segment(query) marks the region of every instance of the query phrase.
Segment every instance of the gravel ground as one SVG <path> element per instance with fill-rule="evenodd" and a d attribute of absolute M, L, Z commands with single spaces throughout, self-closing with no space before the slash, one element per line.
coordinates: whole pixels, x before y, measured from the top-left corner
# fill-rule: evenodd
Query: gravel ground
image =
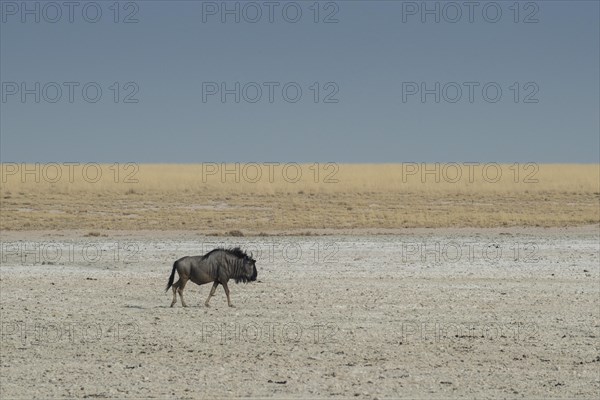
<path fill-rule="evenodd" d="M 0 398 L 230 398 L 234 397 L 317 398 L 596 398 L 600 393 L 600 250 L 598 226 L 566 229 L 439 229 L 401 230 L 383 235 L 274 236 L 230 238 L 207 237 L 187 232 L 115 232 L 105 237 L 85 237 L 79 232 L 2 232 Z M 241 245 L 257 258 L 258 282 L 230 286 L 235 308 L 229 308 L 221 287 L 208 308 L 203 305 L 211 285 L 188 284 L 184 294 L 190 307 L 169 307 L 172 294 L 163 292 L 174 260 L 185 255 L 202 254 L 219 245 Z"/>

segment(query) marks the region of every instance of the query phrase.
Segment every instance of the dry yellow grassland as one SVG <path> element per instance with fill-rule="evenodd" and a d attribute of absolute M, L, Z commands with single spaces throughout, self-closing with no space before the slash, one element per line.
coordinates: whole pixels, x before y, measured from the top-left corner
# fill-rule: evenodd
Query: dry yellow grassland
<path fill-rule="evenodd" d="M 20 164 L 2 163 L 0 229 L 5 230 L 44 230 L 48 229 L 121 230 L 194 230 L 210 233 L 225 233 L 236 229 L 248 234 L 282 230 L 430 227 L 574 226 L 600 223 L 600 166 L 596 164 L 499 164 L 485 163 L 427 164 L 415 163 L 393 164 L 276 164 L 260 163 L 175 165 L 171 164 Z"/>

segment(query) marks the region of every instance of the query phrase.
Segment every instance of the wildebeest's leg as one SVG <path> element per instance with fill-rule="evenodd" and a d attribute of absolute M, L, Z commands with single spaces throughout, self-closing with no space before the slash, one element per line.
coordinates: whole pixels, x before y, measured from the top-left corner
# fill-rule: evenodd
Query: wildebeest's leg
<path fill-rule="evenodd" d="M 170 307 L 172 307 L 175 305 L 177 297 L 177 288 L 179 287 L 180 281 L 179 279 L 175 284 L 174 283 L 172 287 L 173 293 L 173 299 L 171 304 Z"/>
<path fill-rule="evenodd" d="M 180 282 L 178 290 L 178 292 L 180 296 L 182 304 L 183 307 L 187 307 L 187 305 L 184 300 L 183 295 L 183 291 L 188 280 L 182 277 L 181 279 L 180 277 Z"/>
<path fill-rule="evenodd" d="M 227 298 L 227 300 L 229 307 L 233 307 L 235 306 L 231 303 L 230 296 L 230 292 L 227 284 L 226 282 L 222 284 L 224 288 Z"/>
<path fill-rule="evenodd" d="M 214 281 L 211 290 L 207 299 L 205 302 L 205 306 L 208 307 L 209 307 L 209 301 L 212 296 L 214 296 L 216 289 L 219 284 L 217 281 Z"/>

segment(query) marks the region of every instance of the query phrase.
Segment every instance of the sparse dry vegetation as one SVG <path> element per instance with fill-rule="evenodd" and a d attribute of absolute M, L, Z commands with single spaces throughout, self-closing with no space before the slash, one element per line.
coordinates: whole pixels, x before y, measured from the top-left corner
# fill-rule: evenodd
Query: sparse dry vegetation
<path fill-rule="evenodd" d="M 263 164 L 212 165 L 176 165 L 100 166 L 102 176 L 85 179 L 81 168 L 75 168 L 71 177 L 63 166 L 61 179 L 43 164 L 37 173 L 22 174 L 23 166 L 2 164 L 0 229 L 7 230 L 79 229 L 96 232 L 115 229 L 132 230 L 193 230 L 226 234 L 235 231 L 251 234 L 281 230 L 350 229 L 363 228 L 543 226 L 573 226 L 600 223 L 600 165 L 560 165 L 554 164 L 524 165 L 410 164 L 301 164 L 271 166 Z M 35 171 L 36 166 L 26 166 L 28 171 Z"/>

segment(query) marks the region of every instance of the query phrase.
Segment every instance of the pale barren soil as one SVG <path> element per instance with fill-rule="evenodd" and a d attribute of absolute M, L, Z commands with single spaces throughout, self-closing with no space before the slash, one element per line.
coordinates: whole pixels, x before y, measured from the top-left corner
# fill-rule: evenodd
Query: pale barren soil
<path fill-rule="evenodd" d="M 294 236 L 230 238 L 205 237 L 192 232 L 114 232 L 105 237 L 83 237 L 85 231 L 2 233 L 1 304 L 2 330 L 0 360 L 1 398 L 232 398 L 236 397 L 313 398 L 597 398 L 600 391 L 600 307 L 599 226 L 563 229 L 530 228 L 398 230 L 387 235 L 298 237 Z M 228 308 L 221 287 L 208 308 L 202 306 L 210 287 L 188 284 L 185 293 L 190 308 L 169 308 L 172 293 L 163 293 L 173 260 L 184 255 L 200 254 L 220 244 L 239 245 L 254 252 L 259 270 L 258 283 L 231 285 L 234 308 Z"/>

